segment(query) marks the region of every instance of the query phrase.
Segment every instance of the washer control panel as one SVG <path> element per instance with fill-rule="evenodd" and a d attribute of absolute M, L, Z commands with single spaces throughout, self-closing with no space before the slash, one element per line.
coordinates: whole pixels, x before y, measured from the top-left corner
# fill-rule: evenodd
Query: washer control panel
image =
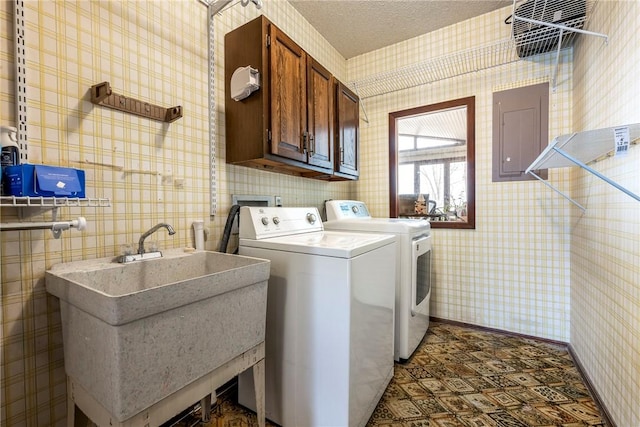
<path fill-rule="evenodd" d="M 371 218 L 370 214 L 364 202 L 349 200 L 330 200 L 325 203 L 327 217 L 327 221 L 336 220 L 355 218 L 361 219 L 364 218 Z"/>
<path fill-rule="evenodd" d="M 263 207 L 243 206 L 240 210 L 239 237 L 249 239 L 259 239 L 305 233 L 319 231 L 323 231 L 323 227 L 318 210 L 314 207 L 308 208 L 278 207 Z"/>

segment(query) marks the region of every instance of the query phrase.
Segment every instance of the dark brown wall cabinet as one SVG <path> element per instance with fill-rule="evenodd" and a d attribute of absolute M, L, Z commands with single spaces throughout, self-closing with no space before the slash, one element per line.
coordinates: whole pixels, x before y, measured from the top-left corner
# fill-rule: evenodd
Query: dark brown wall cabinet
<path fill-rule="evenodd" d="M 334 175 L 347 178 L 357 178 L 359 174 L 359 98 L 349 89 L 343 84 L 338 82 L 336 85 L 336 99 L 337 121 L 336 144 L 337 155 Z"/>
<path fill-rule="evenodd" d="M 493 181 L 515 181 L 535 179 L 530 175 L 525 173 L 526 169 L 538 156 L 546 146 L 548 142 L 548 117 L 549 87 L 548 83 L 535 85 L 493 93 Z M 546 178 L 546 170 L 539 173 L 541 177 Z"/>
<path fill-rule="evenodd" d="M 349 102 L 340 100 L 342 92 L 336 89 L 342 87 L 327 70 L 266 18 L 261 16 L 225 35 L 225 94 L 226 162 L 230 163 L 306 177 L 324 179 L 352 179 L 357 177 L 357 147 L 352 146 L 358 142 L 358 98 L 354 96 Z M 241 101 L 234 101 L 230 95 L 230 79 L 235 69 L 249 65 L 260 72 L 260 89 Z M 344 145 L 349 148 L 345 151 L 337 151 Z M 342 162 L 346 163 L 344 173 L 341 168 Z M 346 88 L 342 88 L 345 94 L 351 92 Z M 355 101 L 357 107 L 354 114 L 353 105 Z M 341 141 L 346 138 L 346 145 Z"/>

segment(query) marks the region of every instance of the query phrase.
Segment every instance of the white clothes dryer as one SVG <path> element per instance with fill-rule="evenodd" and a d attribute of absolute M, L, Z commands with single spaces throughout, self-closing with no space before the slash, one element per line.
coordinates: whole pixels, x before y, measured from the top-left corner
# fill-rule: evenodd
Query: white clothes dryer
<path fill-rule="evenodd" d="M 429 307 L 431 291 L 431 246 L 430 223 L 425 219 L 372 218 L 364 202 L 349 200 L 332 200 L 325 203 L 327 220 L 324 224 L 325 230 L 333 230 L 357 232 L 395 234 L 398 238 L 398 248 L 396 262 L 396 276 L 395 341 L 394 360 L 405 361 L 411 356 L 426 334 L 429 324 Z"/>
<path fill-rule="evenodd" d="M 284 427 L 313 426 L 365 426 L 393 375 L 393 351 L 396 238 L 392 235 L 325 231 L 317 208 L 242 207 L 240 211 L 240 229 L 239 254 L 271 260 L 267 303 L 265 373 L 265 409 L 267 418 Z M 255 410 L 252 374 L 250 370 L 239 376 L 239 403 Z"/>

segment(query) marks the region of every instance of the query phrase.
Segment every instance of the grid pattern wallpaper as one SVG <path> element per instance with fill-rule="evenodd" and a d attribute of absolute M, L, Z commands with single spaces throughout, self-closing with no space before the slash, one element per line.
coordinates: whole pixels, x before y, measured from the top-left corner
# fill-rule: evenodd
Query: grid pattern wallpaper
<path fill-rule="evenodd" d="M 618 426 L 640 426 L 640 306 L 640 203 L 587 172 L 575 167 L 571 174 L 572 195 L 587 208 L 585 214 L 574 208 L 571 213 L 571 344 Z M 575 107 L 574 120 L 576 130 L 586 130 L 640 122 L 640 81 L 637 74 L 640 61 L 640 46 L 638 42 L 638 28 L 640 24 L 640 5 L 637 1 L 598 2 L 592 21 L 593 30 L 609 35 L 609 43 L 605 45 L 599 38 L 583 38 L 575 49 L 574 94 Z M 627 157 L 610 158 L 592 165 L 596 170 L 634 192 L 640 195 L 640 147 L 633 145 Z"/>
<path fill-rule="evenodd" d="M 66 388 L 59 302 L 46 293 L 43 276 L 46 269 L 57 263 L 117 255 L 121 244 L 136 242 L 142 232 L 159 222 L 165 221 L 175 226 L 177 233 L 173 238 L 162 231 L 154 235 L 161 248 L 191 246 L 190 224 L 195 219 L 208 217 L 208 158 L 206 14 L 204 7 L 196 2 L 76 2 L 26 1 L 25 6 L 26 34 L 29 162 L 80 168 L 86 170 L 87 196 L 111 198 L 111 208 L 59 208 L 58 217 L 61 221 L 85 215 L 89 224 L 85 232 L 67 231 L 58 241 L 47 231 L 20 231 L 2 232 L 2 417 L 0 424 L 8 426 L 45 426 L 64 425 L 66 418 Z M 92 84 L 109 81 L 114 92 L 166 107 L 182 105 L 185 117 L 173 123 L 167 124 L 93 105 L 90 101 L 89 90 Z M 13 2 L 2 2 L 2 57 L 2 125 L 15 125 L 13 106 Z M 15 220 L 16 211 L 5 207 L 2 212 L 2 222 Z M 50 221 L 52 212 L 37 213 L 30 220 Z"/>
<path fill-rule="evenodd" d="M 218 216 L 209 218 L 208 54 L 207 9 L 200 1 L 117 1 L 25 1 L 29 158 L 31 162 L 80 168 L 86 170 L 87 196 L 111 198 L 111 208 L 61 208 L 58 217 L 61 221 L 85 215 L 89 224 L 86 232 L 68 231 L 57 241 L 48 231 L 6 231 L 0 235 L 2 346 L 0 425 L 7 426 L 66 426 L 66 388 L 59 303 L 45 291 L 44 272 L 56 263 L 118 255 L 122 244 L 135 244 L 142 233 L 160 221 L 172 224 L 178 233 L 172 237 L 161 230 L 147 240 L 157 240 L 160 249 L 194 246 L 191 223 L 204 218 L 210 232 L 206 248 L 216 251 L 233 194 L 280 195 L 287 206 L 321 206 L 324 199 L 351 197 L 355 183 L 328 183 L 226 165 L 224 159 L 224 33 L 259 15 L 254 6 L 244 8 L 236 3 L 215 18 L 216 108 L 218 117 L 217 156 Z M 343 81 L 346 74 L 346 61 L 284 1 L 271 0 L 260 10 Z M 116 93 L 166 107 L 181 105 L 185 116 L 169 125 L 94 105 L 90 102 L 89 87 L 107 80 Z M 13 1 L 0 1 L 0 43 L 0 125 L 15 125 L 13 22 Z M 3 207 L 0 222 L 17 221 L 18 211 Z M 51 221 L 51 212 L 38 212 L 27 220 Z"/>
<path fill-rule="evenodd" d="M 563 341 L 569 341 L 570 292 L 569 281 L 569 207 L 538 181 L 493 183 L 492 178 L 492 92 L 550 81 L 553 70 L 554 55 L 543 55 L 531 60 L 526 60 L 364 100 L 370 124 L 361 123 L 361 133 L 364 144 L 362 159 L 362 176 L 359 182 L 357 198 L 366 201 L 375 216 L 388 216 L 388 114 L 395 111 L 470 96 L 476 97 L 476 230 L 433 229 L 434 284 L 431 300 L 431 314 L 437 317 Z M 371 73 L 378 73 L 433 56 L 442 56 L 458 50 L 509 38 L 510 27 L 502 22 L 511 12 L 511 8 L 506 8 L 353 59 L 348 62 L 349 79 L 357 80 Z M 571 50 L 563 52 L 558 73 L 558 85 L 550 95 L 549 137 L 567 132 L 571 129 L 571 103 L 572 91 Z M 568 182 L 568 171 L 550 170 L 551 181 L 562 185 Z"/>

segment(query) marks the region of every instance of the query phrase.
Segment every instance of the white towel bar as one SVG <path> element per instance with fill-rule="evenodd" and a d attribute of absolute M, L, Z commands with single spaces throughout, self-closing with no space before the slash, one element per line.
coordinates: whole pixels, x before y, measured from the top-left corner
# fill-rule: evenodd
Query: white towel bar
<path fill-rule="evenodd" d="M 80 231 L 86 229 L 87 220 L 83 217 L 78 217 L 76 220 L 66 221 L 38 222 L 27 222 L 5 223 L 0 223 L 0 231 L 19 230 L 19 231 L 45 229 L 51 229 L 55 239 L 59 238 L 63 230 L 67 230 L 71 228 L 76 228 Z"/>

